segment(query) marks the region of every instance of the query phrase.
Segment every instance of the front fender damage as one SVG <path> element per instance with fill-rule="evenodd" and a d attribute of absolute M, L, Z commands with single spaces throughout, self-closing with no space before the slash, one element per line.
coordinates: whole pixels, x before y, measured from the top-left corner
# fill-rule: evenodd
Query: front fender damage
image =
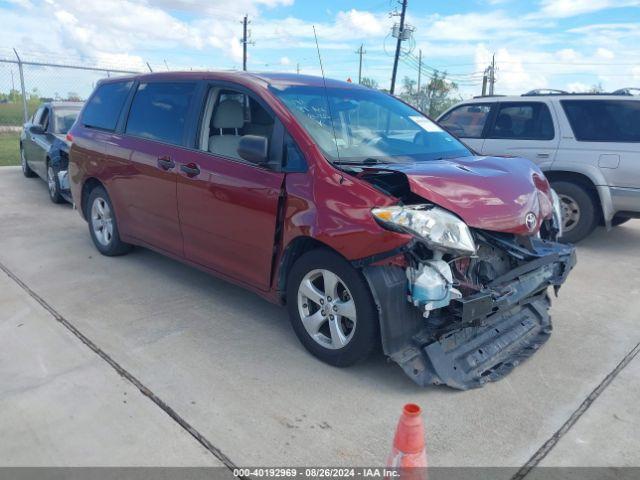
<path fill-rule="evenodd" d="M 559 288 L 576 262 L 574 246 L 528 238 L 524 245 L 512 236 L 501 236 L 483 232 L 476 236 L 486 247 L 509 257 L 515 267 L 494 277 L 475 290 L 466 290 L 462 298 L 453 299 L 449 305 L 426 318 L 422 311 L 407 301 L 408 285 L 406 270 L 398 265 L 366 266 L 362 270 L 370 286 L 378 309 L 383 352 L 401 366 L 413 381 L 422 386 L 443 384 L 461 390 L 479 387 L 490 381 L 498 380 L 539 349 L 549 338 L 552 328 L 549 312 L 550 300 L 547 294 L 548 287 Z"/>

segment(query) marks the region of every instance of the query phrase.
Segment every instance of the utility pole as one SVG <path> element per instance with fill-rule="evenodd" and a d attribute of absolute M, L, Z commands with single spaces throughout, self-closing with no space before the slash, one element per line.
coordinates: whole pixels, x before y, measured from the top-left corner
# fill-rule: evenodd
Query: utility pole
<path fill-rule="evenodd" d="M 418 94 L 420 91 L 421 83 L 421 79 L 422 59 L 422 52 L 420 48 L 419 52 L 418 61 L 418 73 L 417 84 L 417 88 Z"/>
<path fill-rule="evenodd" d="M 296 65 L 296 73 L 299 74 L 300 74 L 300 65 L 298 62 Z"/>
<path fill-rule="evenodd" d="M 355 53 L 359 55 L 359 67 L 358 80 L 358 84 L 361 84 L 362 74 L 362 69 L 363 55 L 367 53 L 367 52 L 363 50 L 363 45 L 362 43 L 360 47 Z"/>
<path fill-rule="evenodd" d="M 492 61 L 489 72 L 489 95 L 492 96 L 494 95 L 495 79 L 495 54 L 493 54 Z"/>
<path fill-rule="evenodd" d="M 483 97 L 486 96 L 487 86 L 488 76 L 488 72 L 489 68 L 486 68 L 483 75 L 482 86 L 482 94 L 481 94 Z"/>
<path fill-rule="evenodd" d="M 407 0 L 402 0 L 402 8 L 400 16 L 400 21 L 398 34 L 393 66 L 392 76 L 391 80 L 390 93 L 392 95 L 394 94 L 396 77 L 399 58 L 401 50 L 401 44 L 403 40 L 404 27 L 405 17 L 407 5 Z"/>
<path fill-rule="evenodd" d="M 13 50 L 18 61 L 19 72 L 21 88 L 23 108 L 23 113 L 24 123 L 26 123 L 28 118 L 28 113 L 26 93 L 24 78 L 23 63 L 15 48 Z"/>

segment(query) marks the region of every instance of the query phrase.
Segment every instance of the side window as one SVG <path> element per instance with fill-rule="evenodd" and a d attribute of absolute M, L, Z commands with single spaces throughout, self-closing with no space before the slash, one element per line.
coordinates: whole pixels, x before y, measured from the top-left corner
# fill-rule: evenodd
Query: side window
<path fill-rule="evenodd" d="M 640 101 L 628 100 L 562 100 L 561 104 L 567 116 L 577 141 L 605 142 L 640 142 Z"/>
<path fill-rule="evenodd" d="M 547 105 L 541 102 L 518 102 L 510 103 L 507 102 L 499 104 L 499 110 L 494 123 L 487 138 L 501 139 L 538 140 L 551 140 L 555 137 L 553 121 Z"/>
<path fill-rule="evenodd" d="M 42 106 L 40 107 L 39 107 L 33 115 L 31 122 L 33 125 L 38 124 L 39 124 L 40 119 L 44 110 L 44 107 Z"/>
<path fill-rule="evenodd" d="M 262 136 L 266 138 L 270 147 L 274 124 L 274 118 L 261 104 L 250 95 L 231 89 L 223 89 L 211 88 L 202 125 L 200 148 L 214 154 L 235 159 L 242 160 L 237 151 L 240 140 L 243 135 L 251 135 Z"/>
<path fill-rule="evenodd" d="M 129 81 L 127 82 L 119 82 L 107 83 L 99 86 L 88 102 L 83 113 L 82 124 L 87 127 L 113 131 L 116 127 L 122 108 L 128 95 L 133 82 Z"/>
<path fill-rule="evenodd" d="M 462 138 L 481 138 L 483 130 L 491 109 L 491 104 L 471 104 L 458 107 L 446 114 L 438 123 L 452 134 Z"/>
<path fill-rule="evenodd" d="M 139 85 L 132 102 L 125 131 L 128 134 L 177 145 L 183 145 L 189 107 L 195 90 L 195 83 L 174 82 L 176 83 L 153 82 L 155 83 L 143 83 Z"/>
<path fill-rule="evenodd" d="M 48 126 L 50 114 L 50 108 L 45 107 L 39 119 L 38 124 L 46 131 Z"/>

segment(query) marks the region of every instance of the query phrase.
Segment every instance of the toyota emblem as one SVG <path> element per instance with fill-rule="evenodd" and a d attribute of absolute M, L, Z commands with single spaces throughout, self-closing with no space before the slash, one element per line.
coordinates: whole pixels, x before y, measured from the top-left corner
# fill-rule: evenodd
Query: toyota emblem
<path fill-rule="evenodd" d="M 534 231 L 537 225 L 537 216 L 532 212 L 530 212 L 526 214 L 525 219 L 525 223 L 529 231 L 532 232 Z"/>

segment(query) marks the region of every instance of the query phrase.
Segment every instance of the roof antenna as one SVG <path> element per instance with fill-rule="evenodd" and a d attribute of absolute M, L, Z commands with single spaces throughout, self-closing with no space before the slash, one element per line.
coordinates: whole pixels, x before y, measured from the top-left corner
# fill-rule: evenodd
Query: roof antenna
<path fill-rule="evenodd" d="M 330 105 L 328 93 L 324 71 L 320 51 L 316 32 L 315 25 L 312 25 L 319 61 L 322 76 L 326 102 L 331 124 L 334 140 L 338 162 L 340 162 L 340 156 L 338 143 L 334 124 L 333 117 Z"/>

